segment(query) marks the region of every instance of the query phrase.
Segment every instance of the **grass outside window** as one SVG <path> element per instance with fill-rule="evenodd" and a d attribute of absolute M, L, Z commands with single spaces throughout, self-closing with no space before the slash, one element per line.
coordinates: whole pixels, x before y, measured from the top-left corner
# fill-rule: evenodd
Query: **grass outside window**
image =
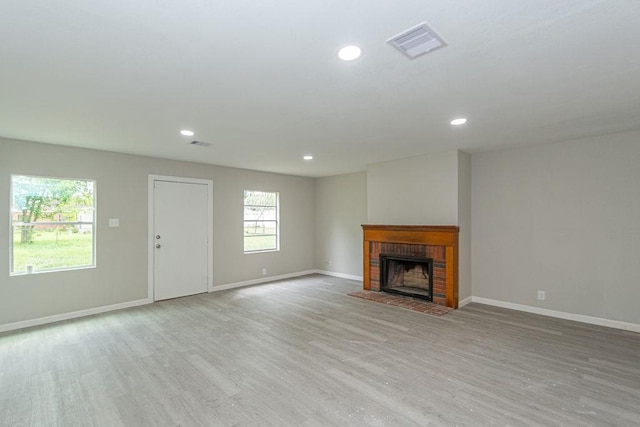
<path fill-rule="evenodd" d="M 33 273 L 68 268 L 72 266 L 79 268 L 93 266 L 93 233 L 89 230 L 78 232 L 72 229 L 61 227 L 53 229 L 35 229 L 33 243 L 20 243 L 21 230 L 14 230 L 13 242 L 13 272 L 27 272 L 27 266 L 31 266 Z"/>

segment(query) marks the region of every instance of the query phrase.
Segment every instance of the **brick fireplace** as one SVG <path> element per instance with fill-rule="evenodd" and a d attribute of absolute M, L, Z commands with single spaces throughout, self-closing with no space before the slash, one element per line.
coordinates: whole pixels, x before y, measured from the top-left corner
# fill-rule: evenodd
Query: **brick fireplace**
<path fill-rule="evenodd" d="M 363 290 L 381 291 L 381 274 L 380 255 L 402 257 L 410 259 L 432 259 L 432 302 L 454 308 L 458 308 L 458 240 L 459 228 L 455 226 L 390 225 L 362 225 L 364 234 L 363 253 Z"/>

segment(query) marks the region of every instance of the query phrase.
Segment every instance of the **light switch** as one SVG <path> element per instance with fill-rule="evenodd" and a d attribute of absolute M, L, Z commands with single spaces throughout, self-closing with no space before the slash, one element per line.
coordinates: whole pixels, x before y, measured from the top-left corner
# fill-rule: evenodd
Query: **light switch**
<path fill-rule="evenodd" d="M 109 218 L 109 227 L 119 227 L 119 219 L 117 218 Z"/>

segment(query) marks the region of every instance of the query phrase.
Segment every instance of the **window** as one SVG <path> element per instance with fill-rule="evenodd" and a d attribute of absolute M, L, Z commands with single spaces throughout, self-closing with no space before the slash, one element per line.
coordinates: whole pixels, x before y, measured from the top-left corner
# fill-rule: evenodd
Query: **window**
<path fill-rule="evenodd" d="M 279 208 L 278 204 L 279 194 L 275 192 L 244 191 L 244 252 L 247 253 L 265 251 L 275 251 L 279 250 Z"/>
<path fill-rule="evenodd" d="M 95 181 L 74 179 L 61 179 L 30 176 L 11 175 L 11 203 L 10 274 L 14 275 L 64 270 L 91 267 L 95 266 Z"/>

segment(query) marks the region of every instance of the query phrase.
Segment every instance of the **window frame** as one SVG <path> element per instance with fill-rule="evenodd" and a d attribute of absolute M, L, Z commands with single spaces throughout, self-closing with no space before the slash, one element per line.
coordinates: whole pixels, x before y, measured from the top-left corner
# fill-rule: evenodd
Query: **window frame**
<path fill-rule="evenodd" d="M 9 183 L 10 187 L 9 194 L 9 276 L 18 276 L 76 270 L 89 269 L 96 268 L 97 264 L 97 202 L 97 180 L 86 178 L 64 177 L 47 176 L 28 174 L 11 173 Z M 41 268 L 31 271 L 14 271 L 14 239 L 16 226 L 30 226 L 58 226 L 62 225 L 73 226 L 91 225 L 92 246 L 91 255 L 91 264 L 48 268 Z M 14 196 L 15 190 L 14 185 L 15 179 L 20 177 L 46 180 L 69 181 L 80 181 L 92 183 L 92 204 L 89 209 L 92 211 L 92 221 L 47 221 L 25 222 L 23 217 L 21 221 L 14 221 L 13 216 L 16 211 L 14 209 Z M 75 211 L 77 217 L 79 210 Z"/>
<path fill-rule="evenodd" d="M 275 252 L 280 251 L 280 193 L 276 191 L 252 190 L 243 190 L 243 254 L 249 254 L 271 252 Z M 249 235 L 249 236 L 245 234 L 246 224 L 249 222 L 253 223 L 258 222 L 275 222 L 275 234 Z M 266 249 L 246 250 L 246 238 L 264 237 L 267 236 L 275 236 L 275 247 Z M 263 220 L 247 219 L 246 214 L 246 207 L 252 207 L 275 208 L 275 219 Z M 247 193 L 258 193 L 273 194 L 275 197 L 275 205 L 264 205 L 246 204 Z"/>

